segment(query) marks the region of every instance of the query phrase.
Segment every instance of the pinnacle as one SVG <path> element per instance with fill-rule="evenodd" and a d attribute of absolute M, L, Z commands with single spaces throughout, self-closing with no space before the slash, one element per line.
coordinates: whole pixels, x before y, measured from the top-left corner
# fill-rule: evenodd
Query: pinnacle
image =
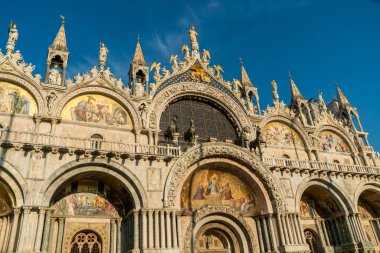
<path fill-rule="evenodd" d="M 138 36 L 137 41 L 136 48 L 133 59 L 133 63 L 136 64 L 140 65 L 147 66 L 145 61 L 144 58 L 141 47 L 140 42 L 140 36 Z"/>
<path fill-rule="evenodd" d="M 253 85 L 247 73 L 243 64 L 242 60 L 240 58 L 241 68 L 241 82 L 243 86 L 253 86 Z"/>
<path fill-rule="evenodd" d="M 57 50 L 59 50 L 68 51 L 68 50 L 66 42 L 66 38 L 64 24 L 65 22 L 63 16 L 61 16 L 62 20 L 62 23 L 60 28 L 57 34 L 51 47 Z"/>

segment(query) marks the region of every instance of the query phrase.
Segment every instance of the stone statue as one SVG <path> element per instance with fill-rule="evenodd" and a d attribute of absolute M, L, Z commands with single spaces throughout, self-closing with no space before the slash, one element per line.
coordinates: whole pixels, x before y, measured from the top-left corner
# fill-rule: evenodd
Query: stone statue
<path fill-rule="evenodd" d="M 221 79 L 222 79 L 222 75 L 221 72 L 225 72 L 224 71 L 220 65 L 216 65 L 216 67 L 214 64 L 213 70 L 214 68 L 214 73 L 216 78 Z"/>
<path fill-rule="evenodd" d="M 35 70 L 35 66 L 30 63 L 29 64 L 25 66 L 23 70 L 25 74 L 29 77 L 33 78 L 32 72 Z"/>
<path fill-rule="evenodd" d="M 144 95 L 144 86 L 143 84 L 138 82 L 139 83 L 135 83 L 135 95 L 138 97 L 143 97 Z"/>
<path fill-rule="evenodd" d="M 55 93 L 51 92 L 46 98 L 47 100 L 47 104 L 48 110 L 50 113 L 53 107 L 54 102 L 56 101 L 57 97 Z"/>
<path fill-rule="evenodd" d="M 77 84 L 81 83 L 83 81 L 83 77 L 78 73 L 78 74 L 74 76 L 75 82 Z"/>
<path fill-rule="evenodd" d="M 146 124 L 147 112 L 146 104 L 144 103 L 142 103 L 138 108 L 142 122 L 142 127 L 145 128 L 146 128 Z"/>
<path fill-rule="evenodd" d="M 191 61 L 191 57 L 190 55 L 188 46 L 186 44 L 182 46 L 182 53 L 185 53 L 185 57 L 184 57 L 186 61 L 186 62 L 190 62 Z"/>
<path fill-rule="evenodd" d="M 40 74 L 36 74 L 34 78 L 35 82 L 39 84 L 41 83 L 41 78 L 42 78 Z"/>
<path fill-rule="evenodd" d="M 118 88 L 121 89 L 122 89 L 124 85 L 120 77 L 116 82 L 117 83 L 115 83 Z"/>
<path fill-rule="evenodd" d="M 16 24 L 11 22 L 9 25 L 8 32 L 8 39 L 6 47 L 7 54 L 9 55 L 14 51 L 15 45 L 18 39 L 19 35 Z"/>
<path fill-rule="evenodd" d="M 20 54 L 20 50 L 16 50 L 15 53 L 12 54 L 11 57 L 13 61 L 17 63 L 23 60 L 23 57 L 21 53 Z"/>
<path fill-rule="evenodd" d="M 105 46 L 103 42 L 101 42 L 100 45 L 99 62 L 99 67 L 101 71 L 104 69 L 106 61 L 108 54 L 108 48 L 106 47 Z"/>
<path fill-rule="evenodd" d="M 193 24 L 190 28 L 189 32 L 190 38 L 192 49 L 192 53 L 193 55 L 199 52 L 199 45 L 197 41 L 197 37 L 198 35 L 196 31 L 195 32 L 195 28 Z"/>
<path fill-rule="evenodd" d="M 153 62 L 152 67 L 151 65 L 150 70 L 151 72 L 154 68 L 155 70 L 155 72 L 153 78 L 157 84 L 160 81 L 162 77 L 160 73 L 161 65 L 161 63 L 159 63 Z"/>
<path fill-rule="evenodd" d="M 162 66 L 162 70 L 164 78 L 165 78 L 170 75 L 170 71 L 164 66 L 163 68 Z"/>
<path fill-rule="evenodd" d="M 175 55 L 171 55 L 170 59 L 170 63 L 173 63 L 172 67 L 173 73 L 177 72 L 179 68 L 177 58 L 179 56 Z"/>
<path fill-rule="evenodd" d="M 273 80 L 272 79 L 271 84 L 273 91 L 273 101 L 274 105 L 277 105 L 279 102 L 279 96 L 277 90 L 277 84 L 275 80 Z"/>
<path fill-rule="evenodd" d="M 55 85 L 57 85 L 61 84 L 61 74 L 59 73 L 58 66 L 56 63 L 53 68 L 50 70 L 48 78 L 49 78 L 49 83 Z"/>
<path fill-rule="evenodd" d="M 204 49 L 203 48 L 202 58 L 202 62 L 207 65 L 208 65 L 211 58 L 210 53 L 208 50 Z"/>
<path fill-rule="evenodd" d="M 95 65 L 90 71 L 92 78 L 95 78 L 96 77 L 98 73 L 98 70 Z"/>

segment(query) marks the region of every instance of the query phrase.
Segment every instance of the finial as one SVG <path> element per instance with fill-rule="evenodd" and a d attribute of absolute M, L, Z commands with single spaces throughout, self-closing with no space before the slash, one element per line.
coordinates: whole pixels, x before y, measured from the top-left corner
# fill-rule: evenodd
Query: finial
<path fill-rule="evenodd" d="M 292 75 L 290 71 L 288 71 L 289 80 L 290 79 L 292 79 Z"/>
<path fill-rule="evenodd" d="M 137 42 L 140 42 L 140 34 L 138 32 L 137 38 Z"/>
<path fill-rule="evenodd" d="M 243 61 L 241 57 L 239 57 L 240 63 L 242 65 L 243 65 Z"/>
<path fill-rule="evenodd" d="M 336 80 L 334 80 L 335 86 L 338 87 L 339 86 Z"/>
<path fill-rule="evenodd" d="M 65 22 L 65 17 L 62 15 L 60 15 L 60 17 L 62 21 L 62 26 Z"/>

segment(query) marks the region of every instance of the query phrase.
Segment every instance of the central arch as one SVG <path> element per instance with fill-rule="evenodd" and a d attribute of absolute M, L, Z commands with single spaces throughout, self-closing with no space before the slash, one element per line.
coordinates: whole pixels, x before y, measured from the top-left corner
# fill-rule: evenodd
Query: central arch
<path fill-rule="evenodd" d="M 180 192 L 185 181 L 188 177 L 198 166 L 192 166 L 199 164 L 202 160 L 221 157 L 226 159 L 230 159 L 242 165 L 248 169 L 250 173 L 254 174 L 264 186 L 269 195 L 270 201 L 274 210 L 285 210 L 284 194 L 277 180 L 255 155 L 247 150 L 232 144 L 224 143 L 207 143 L 195 146 L 190 149 L 179 158 L 172 167 L 166 181 L 164 191 L 164 204 L 169 207 L 176 208 L 180 208 L 180 197 L 178 192 Z"/>

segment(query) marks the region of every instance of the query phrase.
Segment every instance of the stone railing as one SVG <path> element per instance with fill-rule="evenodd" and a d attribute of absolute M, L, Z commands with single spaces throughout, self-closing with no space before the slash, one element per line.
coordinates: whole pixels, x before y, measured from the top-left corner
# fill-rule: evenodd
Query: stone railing
<path fill-rule="evenodd" d="M 0 143 L 4 145 L 9 145 L 14 146 L 17 148 L 25 147 L 29 146 L 35 148 L 48 148 L 56 151 L 63 150 L 71 151 L 96 152 L 103 154 L 128 155 L 156 156 L 173 157 L 180 157 L 181 151 L 178 147 L 166 146 L 144 145 L 136 143 L 131 143 L 111 141 L 92 139 L 74 138 L 74 137 L 28 132 L 21 132 L 6 130 L 1 130 Z"/>
<path fill-rule="evenodd" d="M 376 166 L 370 166 L 354 165 L 334 163 L 320 162 L 316 161 L 296 160 L 281 158 L 269 158 L 263 157 L 263 163 L 271 167 L 285 168 L 304 169 L 314 170 L 329 171 L 339 172 L 369 174 L 380 175 L 380 167 Z"/>

